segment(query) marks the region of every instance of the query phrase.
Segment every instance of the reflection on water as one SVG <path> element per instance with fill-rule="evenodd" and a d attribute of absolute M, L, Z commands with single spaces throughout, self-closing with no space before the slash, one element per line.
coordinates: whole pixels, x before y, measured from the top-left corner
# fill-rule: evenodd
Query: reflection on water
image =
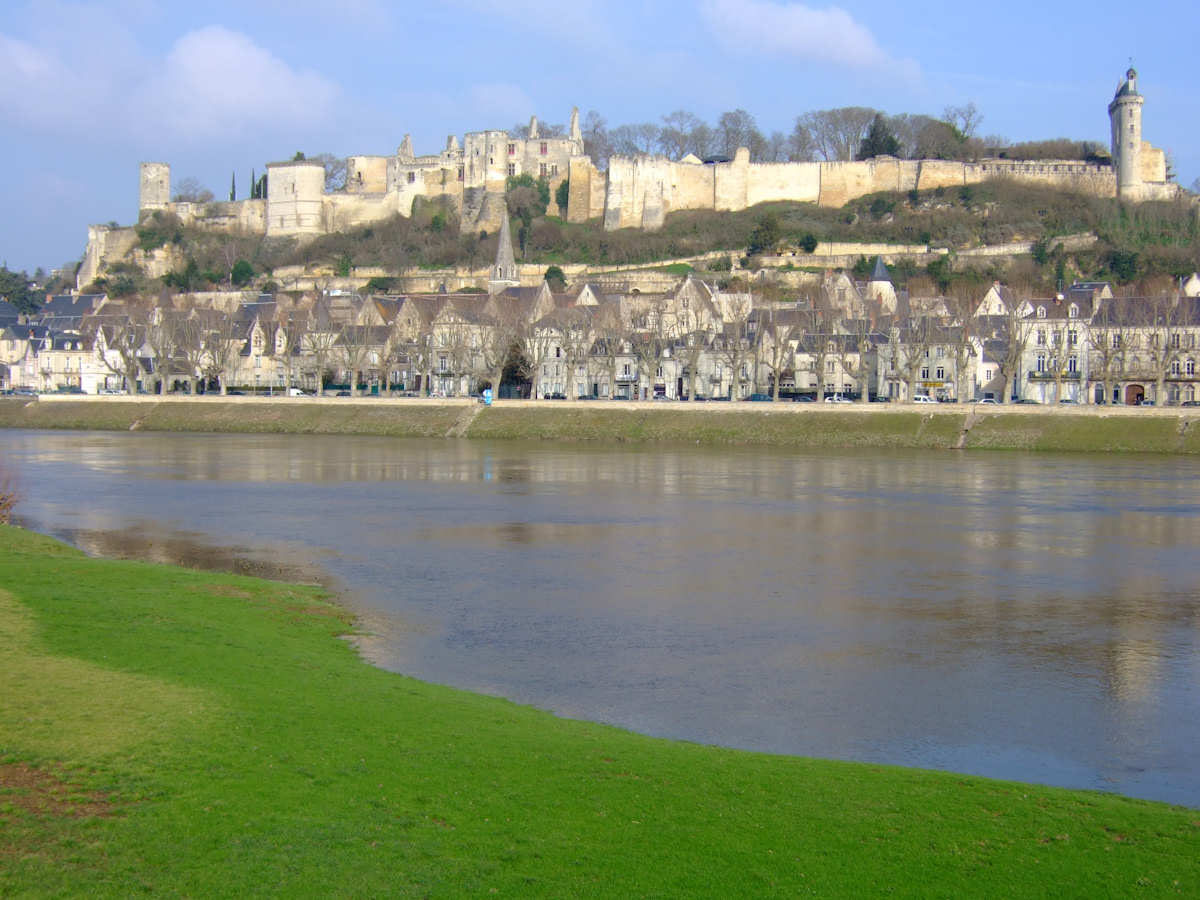
<path fill-rule="evenodd" d="M 167 559 L 333 584 L 368 623 L 363 652 L 384 667 L 650 733 L 773 751 L 937 767 L 1002 777 L 1101 788 L 1199 806 L 1200 594 L 1195 554 L 1200 540 L 1200 464 L 1184 459 L 882 452 L 807 455 L 761 450 L 562 448 L 525 444 L 317 437 L 0 432 L 0 452 L 17 465 L 29 498 L 20 511 L 34 528 L 66 536 L 90 552 Z"/>

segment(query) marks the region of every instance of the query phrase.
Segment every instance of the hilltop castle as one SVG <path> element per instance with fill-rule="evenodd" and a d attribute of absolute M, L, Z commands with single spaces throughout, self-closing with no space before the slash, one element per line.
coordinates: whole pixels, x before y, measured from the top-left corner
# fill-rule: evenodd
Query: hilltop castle
<path fill-rule="evenodd" d="M 1142 139 L 1142 97 L 1137 90 L 1137 72 L 1130 67 L 1108 108 L 1111 124 L 1111 162 L 987 159 L 974 162 L 880 158 L 853 162 L 752 163 L 747 149 L 740 148 L 732 161 L 705 162 L 690 155 L 676 161 L 659 156 L 613 157 L 603 171 L 586 155 L 577 109 L 572 111 L 566 135 L 543 135 L 535 116 L 522 138 L 497 130 L 468 133 L 461 144 L 451 135 L 440 153 L 417 157 L 407 135 L 393 156 L 349 156 L 345 188 L 327 193 L 322 163 L 304 160 L 268 163 L 265 197 L 227 202 L 172 202 L 168 164 L 144 161 L 140 169 L 139 218 L 156 210 L 169 210 L 184 221 L 215 230 L 240 230 L 270 236 L 312 236 L 333 233 L 396 215 L 410 216 L 417 199 L 445 198 L 457 211 L 463 231 L 498 230 L 505 213 L 505 178 L 524 174 L 547 179 L 551 188 L 550 212 L 576 223 L 601 218 L 606 229 L 661 227 L 669 212 L 693 209 L 735 211 L 768 201 L 800 201 L 835 207 L 873 192 L 954 187 L 1005 178 L 1133 201 L 1172 199 L 1180 189 L 1167 180 L 1165 154 Z M 105 226 L 91 226 L 80 284 L 90 281 L 104 260 L 119 258 L 128 237 Z M 555 189 L 568 180 L 567 209 L 558 209 Z"/>

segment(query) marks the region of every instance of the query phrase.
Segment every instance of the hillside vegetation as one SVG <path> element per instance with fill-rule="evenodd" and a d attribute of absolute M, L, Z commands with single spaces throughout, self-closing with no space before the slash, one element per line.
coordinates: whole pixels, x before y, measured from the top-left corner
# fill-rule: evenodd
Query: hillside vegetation
<path fill-rule="evenodd" d="M 778 249 L 809 250 L 819 241 L 925 244 L 952 252 L 928 267 L 901 263 L 893 273 L 900 284 L 923 276 L 941 291 L 997 279 L 1022 282 L 1037 291 L 1071 279 L 1108 280 L 1123 286 L 1182 276 L 1200 268 L 1200 222 L 1195 204 L 1187 200 L 1129 205 L 1113 200 L 999 180 L 960 188 L 870 195 L 837 209 L 792 202 L 765 204 L 739 212 L 685 211 L 669 215 L 663 228 L 655 233 L 631 229 L 607 232 L 599 221 L 573 225 L 553 216 L 522 214 L 527 222 L 516 229 L 518 261 L 536 264 L 642 265 L 727 250 L 728 258 L 710 267 L 717 272 L 753 262 L 753 255 Z M 271 272 L 284 265 L 317 266 L 346 277 L 362 266 L 398 271 L 408 268 L 482 267 L 495 257 L 497 236 L 485 232 L 462 234 L 452 211 L 433 203 L 422 203 L 411 218 L 400 217 L 309 241 L 210 233 L 187 227 L 168 214 L 156 213 L 137 227 L 142 249 L 173 246 L 180 264 L 163 280 L 178 290 L 201 290 L 223 285 L 271 288 Z M 131 262 L 112 265 L 94 287 L 119 296 L 157 288 Z M 1016 241 L 1034 241 L 1033 253 L 1024 259 L 972 264 L 954 259 L 955 251 Z M 1094 233 L 1099 241 L 1085 251 L 1054 250 L 1053 237 L 1081 233 Z"/>

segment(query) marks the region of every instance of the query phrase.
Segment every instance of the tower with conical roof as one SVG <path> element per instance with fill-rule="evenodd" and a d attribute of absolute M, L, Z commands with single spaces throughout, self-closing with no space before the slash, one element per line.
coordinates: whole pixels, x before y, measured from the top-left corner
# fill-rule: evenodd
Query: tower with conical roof
<path fill-rule="evenodd" d="M 1113 100 L 1108 107 L 1110 117 L 1112 138 L 1111 151 L 1117 182 L 1118 198 L 1136 200 L 1142 197 L 1142 109 L 1145 99 L 1137 92 L 1137 71 L 1130 66 L 1125 75 L 1125 80 L 1119 85 Z"/>
<path fill-rule="evenodd" d="M 879 313 L 886 315 L 895 315 L 897 307 L 897 297 L 894 285 L 889 272 L 881 257 L 877 257 L 873 271 L 867 284 L 866 295 L 868 299 L 875 301 L 879 304 Z"/>
<path fill-rule="evenodd" d="M 520 285 L 511 238 L 509 219 L 506 211 L 502 218 L 496 259 L 488 285 L 489 295 L 503 292 L 506 288 Z"/>

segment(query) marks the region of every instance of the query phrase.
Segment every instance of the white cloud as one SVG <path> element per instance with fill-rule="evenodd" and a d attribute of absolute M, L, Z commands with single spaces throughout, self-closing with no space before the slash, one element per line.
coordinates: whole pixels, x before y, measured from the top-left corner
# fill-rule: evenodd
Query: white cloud
<path fill-rule="evenodd" d="M 268 132 L 325 126 L 333 114 L 339 92 L 334 84 L 314 72 L 295 70 L 244 35 L 219 26 L 211 26 L 191 32 L 178 40 L 168 53 L 159 71 L 140 85 L 133 102 L 141 120 L 176 137 L 200 140 L 234 136 L 245 130 Z"/>
<path fill-rule="evenodd" d="M 233 143 L 250 134 L 262 136 L 327 128 L 335 117 L 341 92 L 335 83 L 312 71 L 295 69 L 245 35 L 220 26 L 204 27 L 181 36 L 161 58 L 145 55 L 130 31 L 109 21 L 98 41 L 107 48 L 120 48 L 100 63 L 93 53 L 78 53 L 76 36 L 70 29 L 25 40 L 0 33 L 0 115 L 27 133 L 66 136 L 106 145 L 142 140 L 164 145 L 220 140 Z"/>
<path fill-rule="evenodd" d="M 751 54 L 766 53 L 779 56 L 792 56 L 803 60 L 864 69 L 900 68 L 907 78 L 916 75 L 916 64 L 909 60 L 896 60 L 882 48 L 868 29 L 859 23 L 847 12 L 837 7 L 818 9 L 795 3 L 777 3 L 770 0 L 705 0 L 701 5 L 701 13 L 714 36 L 729 48 Z"/>

